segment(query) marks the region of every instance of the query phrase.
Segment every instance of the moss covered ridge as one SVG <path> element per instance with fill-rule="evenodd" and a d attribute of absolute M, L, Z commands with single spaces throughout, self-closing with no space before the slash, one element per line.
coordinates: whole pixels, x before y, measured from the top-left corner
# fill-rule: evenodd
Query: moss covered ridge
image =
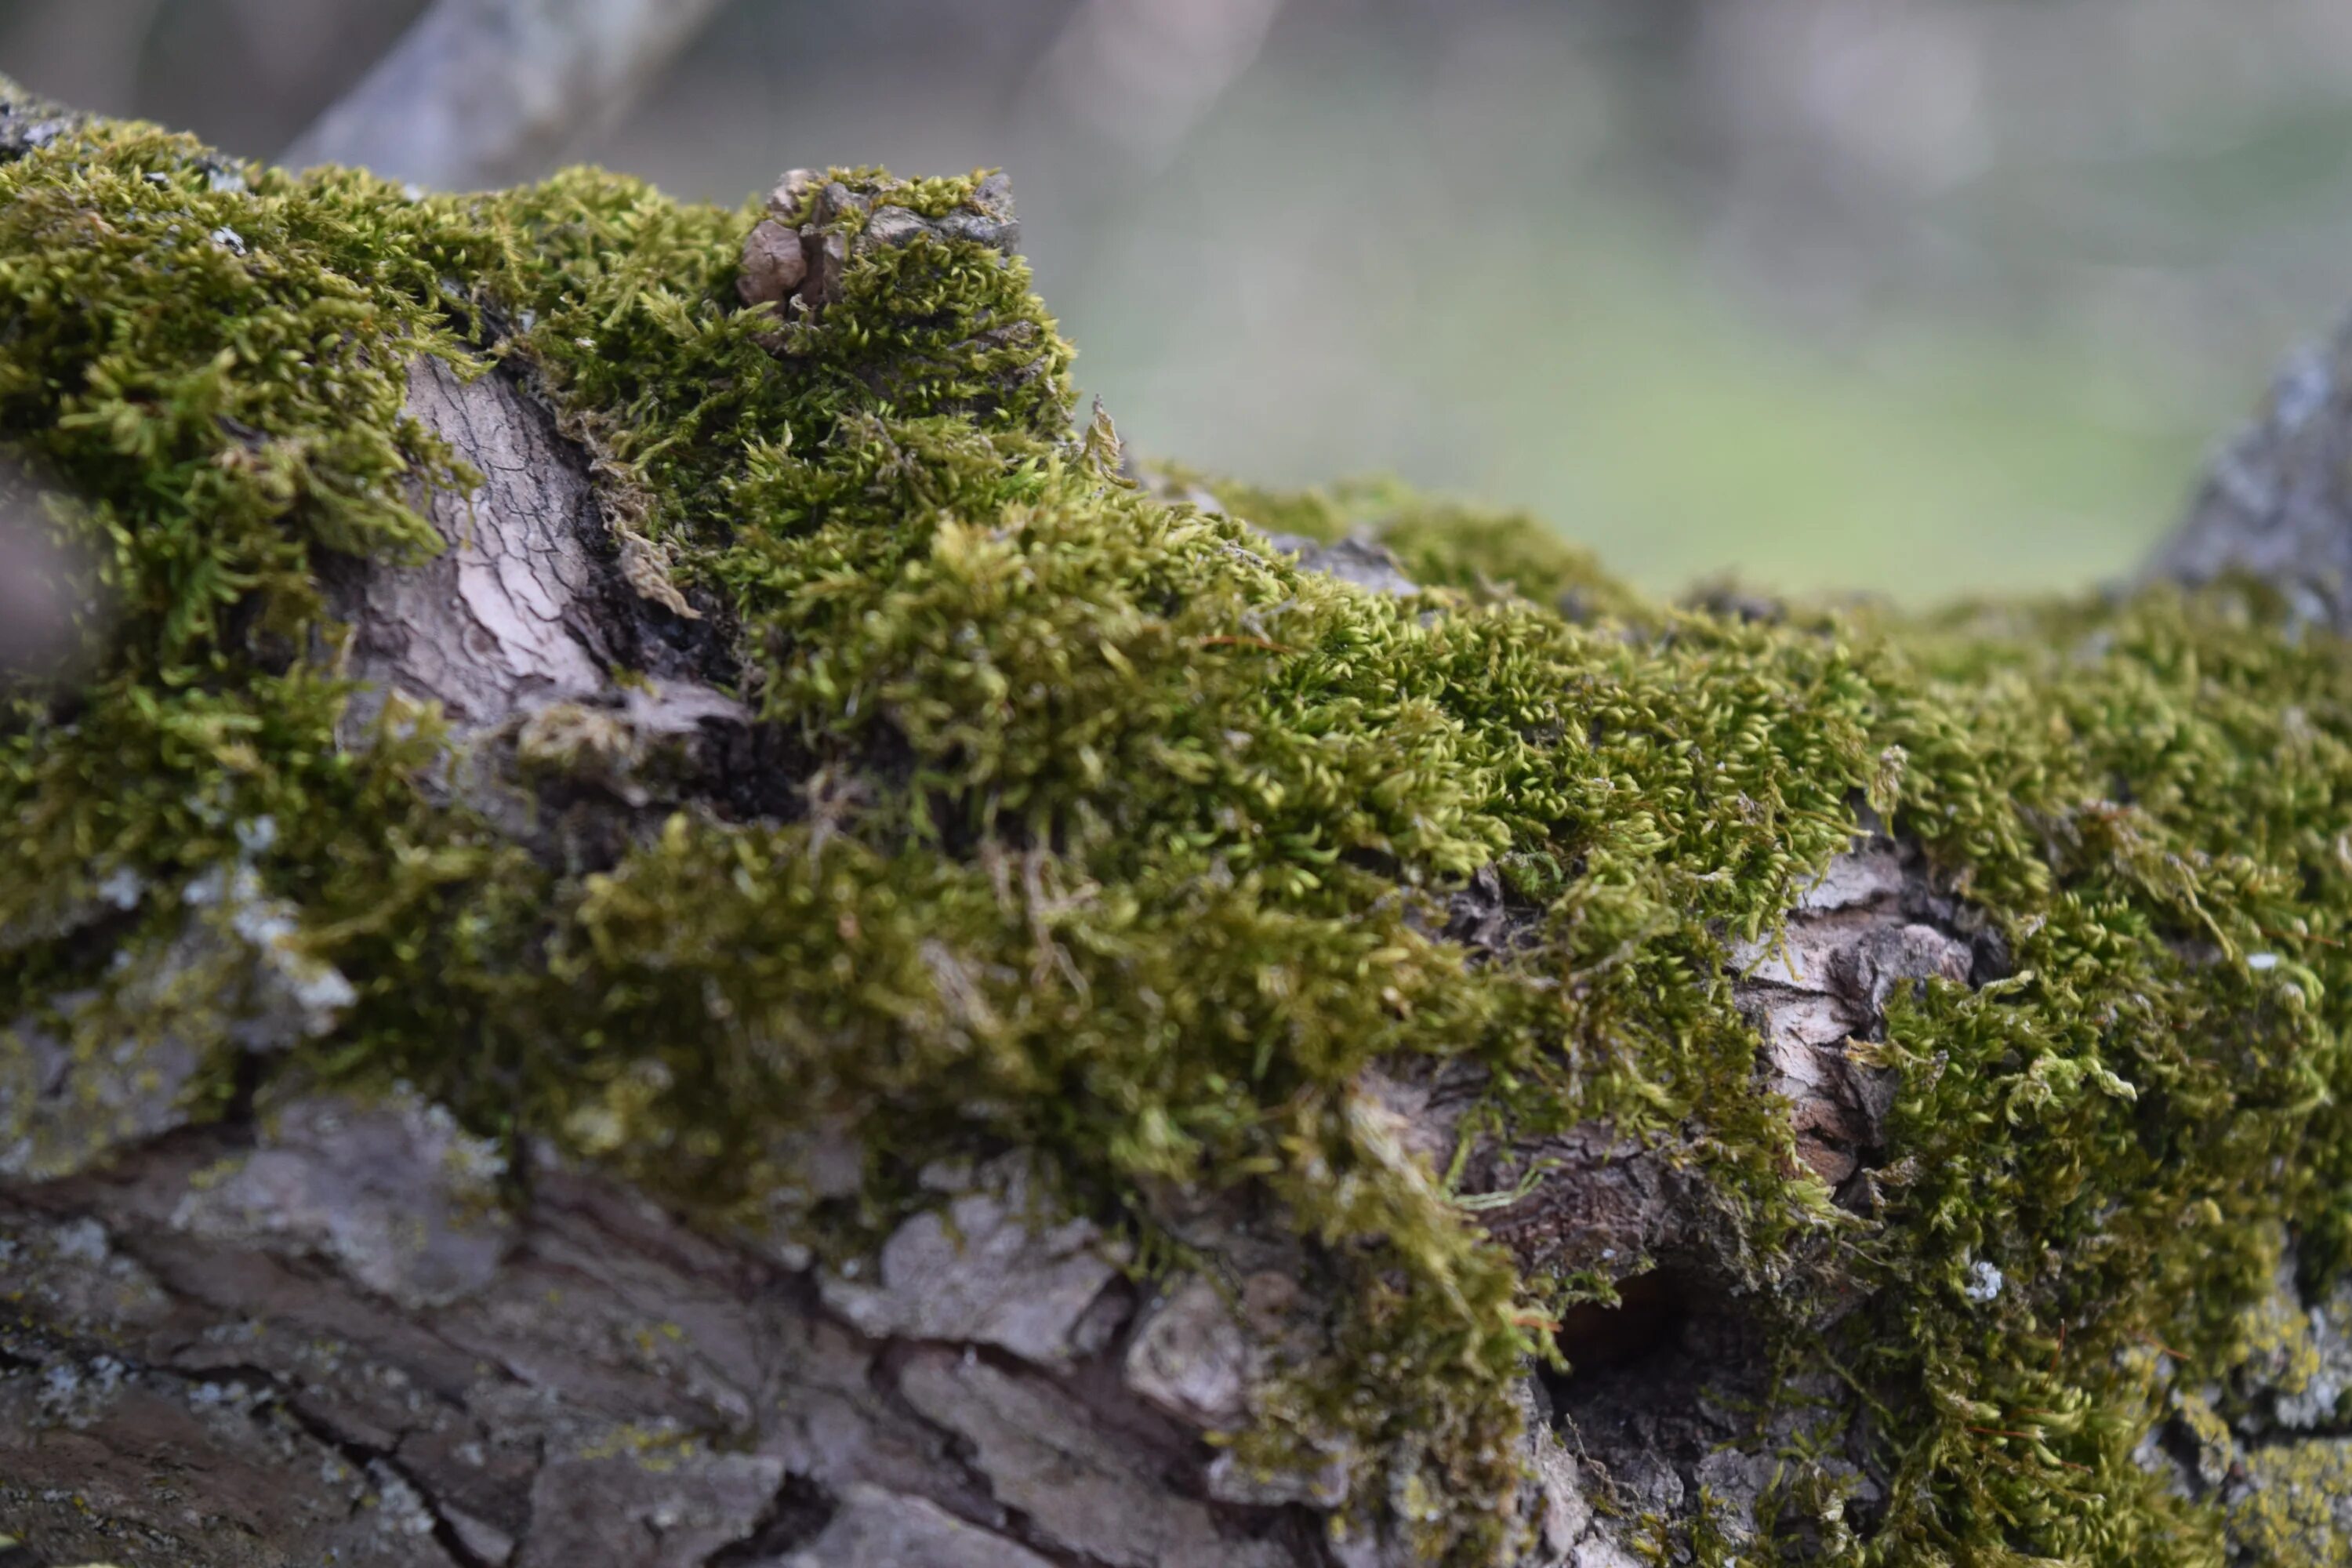
<path fill-rule="evenodd" d="M 1286 497 L 1222 486 L 1211 510 L 1123 476 L 1104 426 L 1073 431 L 1068 355 L 1017 259 L 942 231 L 847 254 L 822 309 L 739 306 L 738 252 L 758 213 L 676 205 L 638 182 L 588 169 L 499 195 L 417 197 L 356 172 L 264 170 L 143 125 L 34 118 L 18 100 L 0 174 L 0 436 L 51 488 L 45 526 L 87 566 L 86 647 L 69 677 L 18 680 L 0 711 L 0 1049 L 10 1171 L 37 1176 L 147 1130 L 106 1085 L 171 1071 L 181 1114 L 233 1114 L 261 1080 L 414 1086 L 488 1134 L 549 1139 L 724 1226 L 784 1224 L 814 1239 L 871 1234 L 937 1156 L 1042 1150 L 1073 1204 L 1174 1255 L 1156 1194 L 1177 1183 L 1260 1204 L 1311 1243 L 1338 1309 L 1314 1362 L 1265 1394 L 1242 1446 L 1255 1464 L 1353 1454 L 1354 1507 L 1462 1564 L 1504 1560 L 1520 1534 L 1517 1384 L 1559 1312 L 1615 1283 L 1526 1269 L 1444 1175 L 1398 1149 L 1366 1074 L 1458 1064 L 1484 1077 L 1478 1124 L 1520 1138 L 1598 1122 L 1658 1153 L 1710 1194 L 1709 1265 L 1769 1323 L 1837 1325 L 1779 1339 L 1785 1379 L 1832 1373 L 1862 1413 L 1836 1440 L 1885 1479 L 1873 1499 L 1802 1443 L 1783 1455 L 1770 1537 L 1855 1563 L 2208 1563 L 2221 1552 L 2222 1504 L 2168 1486 L 2133 1457 L 2179 1380 L 2217 1379 L 2265 1351 L 2252 1325 L 2288 1247 L 2313 1279 L 2349 1264 L 2346 926 L 2352 891 L 2352 657 L 2242 593 L 1893 617 L 1742 617 L 1647 604 L 1536 526 L 1374 486 Z M 404 410 L 404 366 L 419 355 L 535 385 L 594 455 L 608 516 L 649 547 L 728 654 L 735 689 L 793 761 L 778 812 L 689 800 L 607 856 L 534 853 L 454 790 L 438 716 L 396 701 L 355 742 L 321 569 L 338 555 L 410 561 L 438 547 L 417 487 L 467 487 L 461 463 Z M 1726 942 L 1768 936 L 1870 809 L 1999 930 L 2009 976 L 1904 989 L 1872 1054 L 1900 1073 L 1886 1161 L 1844 1208 L 1801 1162 L 1725 965 Z M 1398 598 L 1306 572 L 1242 519 L 1294 534 L 1383 533 L 1424 591 Z M 936 218 L 973 201 L 978 183 L 841 170 L 845 237 L 893 207 Z M 1492 867 L 1524 910 L 1529 939 L 1485 952 L 1445 935 L 1448 895 Z M 799 1205 L 793 1135 L 823 1123 L 866 1151 L 862 1198 Z M 26 1077 L 66 1059 L 90 1083 L 75 1142 L 37 1117 Z M 294 1019 L 257 1056 L 251 1017 L 266 1003 Z M 1662 1549 L 1727 1555 L 1704 1521 Z"/>

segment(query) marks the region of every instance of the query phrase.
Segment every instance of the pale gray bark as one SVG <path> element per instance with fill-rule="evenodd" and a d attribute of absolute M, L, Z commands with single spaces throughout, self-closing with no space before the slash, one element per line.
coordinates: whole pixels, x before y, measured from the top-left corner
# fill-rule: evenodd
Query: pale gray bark
<path fill-rule="evenodd" d="M 0 692 L 17 680 L 28 684 L 55 679 L 70 663 L 76 639 L 72 615 L 78 606 L 72 584 L 88 577 L 85 567 L 60 546 L 39 507 L 36 489 L 21 476 L 0 467 Z"/>
<path fill-rule="evenodd" d="M 698 33 L 718 7 L 718 0 L 436 0 L 410 31 L 362 80 L 298 138 L 278 160 L 291 167 L 338 163 L 367 167 L 387 178 L 434 189 L 473 189 L 541 175 L 583 132 L 617 121 L 645 88 Z"/>
<path fill-rule="evenodd" d="M 465 378 L 438 360 L 422 360 L 408 371 L 408 409 L 425 427 L 465 455 L 485 482 L 468 496 L 441 490 L 427 497 L 427 511 L 449 547 L 420 566 L 387 571 L 356 562 L 335 563 L 328 574 L 338 616 L 353 628 L 344 667 L 377 691 L 438 704 L 462 734 L 565 708 L 612 710 L 644 740 L 689 733 L 704 721 L 748 725 L 748 710 L 686 672 L 687 658 L 647 632 L 646 619 L 660 615 L 677 626 L 696 614 L 665 577 L 650 547 L 631 532 L 606 524 L 582 454 L 558 434 L 553 417 L 507 375 Z M 647 659 L 651 677 L 622 686 L 608 672 L 624 660 Z M 373 718 L 380 702 L 355 704 L 346 727 L 356 732 Z"/>

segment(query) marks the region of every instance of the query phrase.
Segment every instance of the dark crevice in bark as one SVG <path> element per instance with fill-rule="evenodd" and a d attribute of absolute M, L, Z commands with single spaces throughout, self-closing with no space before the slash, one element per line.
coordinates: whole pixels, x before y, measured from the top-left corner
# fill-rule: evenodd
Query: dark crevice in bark
<path fill-rule="evenodd" d="M 1679 1270 L 1656 1269 L 1620 1282 L 1616 1305 L 1583 1302 L 1562 1312 L 1556 1344 L 1570 1366 L 1566 1373 L 1547 1369 L 1544 1375 L 1558 1405 L 1568 1398 L 1572 1387 L 1602 1379 L 1637 1376 L 1660 1358 L 1670 1355 L 1690 1310 L 1691 1279 Z"/>
<path fill-rule="evenodd" d="M 1702 1460 L 1731 1445 L 1755 1440 L 1752 1422 L 1738 1413 L 1764 1408 L 1770 1381 L 1771 1314 L 1735 1296 L 1704 1267 L 1686 1261 L 1673 1261 L 1621 1285 L 1622 1306 L 1571 1315 L 1562 1335 L 1570 1370 L 1540 1372 L 1556 1430 L 1629 1516 L 1653 1510 L 1670 1517 L 1700 1494 Z"/>
<path fill-rule="evenodd" d="M 870 1363 L 869 1384 L 877 1397 L 907 1420 L 934 1432 L 944 1454 L 959 1468 L 959 1479 L 972 1499 L 985 1500 L 987 1509 L 952 1510 L 976 1526 L 1020 1542 L 1027 1549 L 1069 1568 L 1096 1568 L 1095 1560 L 1056 1550 L 1056 1545 L 1028 1514 L 1001 1498 L 981 1458 L 978 1444 L 969 1436 L 940 1424 L 909 1400 L 901 1386 L 901 1375 L 910 1362 L 928 1354 L 945 1354 L 985 1365 L 1016 1379 L 1027 1380 L 1035 1370 L 1014 1357 L 960 1342 L 894 1338 L 878 1346 Z"/>
<path fill-rule="evenodd" d="M 1467 949 L 1474 962 L 1505 959 L 1541 947 L 1550 917 L 1548 902 L 1526 896 L 1509 883 L 1498 868 L 1491 862 L 1474 872 L 1463 887 L 1448 895 L 1443 935 Z"/>
<path fill-rule="evenodd" d="M 249 1127 L 254 1118 L 257 1097 L 268 1075 L 268 1063 L 259 1052 L 243 1051 L 238 1053 L 231 1065 L 228 1093 L 220 1113 L 221 1124 L 240 1128 Z"/>
<path fill-rule="evenodd" d="M 2315 1441 L 2352 1441 L 2352 1421 L 2340 1419 L 2318 1422 L 2308 1427 L 2288 1427 L 2269 1424 L 2255 1426 L 2242 1419 L 2232 1423 L 2231 1429 L 2236 1445 L 2241 1451 L 2250 1453 Z M 2179 1422 L 2168 1422 L 2168 1427 L 2179 1427 Z"/>
<path fill-rule="evenodd" d="M 766 1564 L 814 1539 L 837 1513 L 837 1505 L 831 1495 L 803 1476 L 789 1473 L 763 1513 L 744 1539 L 719 1550 L 707 1559 L 707 1568 L 745 1568 Z"/>
<path fill-rule="evenodd" d="M 417 1496 L 434 1518 L 431 1538 L 458 1568 L 497 1568 L 496 1564 L 476 1553 L 466 1542 L 429 1484 L 402 1463 L 394 1454 L 355 1439 L 304 1408 L 299 1400 L 289 1396 L 278 1378 L 261 1368 L 236 1368 L 229 1375 L 254 1382 L 269 1390 L 276 1405 L 312 1440 L 333 1452 L 362 1475 L 378 1469 L 393 1476 Z"/>

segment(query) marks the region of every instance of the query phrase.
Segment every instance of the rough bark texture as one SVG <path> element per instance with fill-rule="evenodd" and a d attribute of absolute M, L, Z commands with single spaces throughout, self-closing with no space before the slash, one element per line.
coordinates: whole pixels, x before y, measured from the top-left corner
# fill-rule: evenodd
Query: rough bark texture
<path fill-rule="evenodd" d="M 587 1564 L 1297 1561 L 1302 1521 L 1276 1510 L 1221 1505 L 1200 1484 L 1192 1431 L 1123 1393 L 1115 1348 L 1138 1304 L 1081 1226 L 1032 1238 L 1013 1203 L 976 1192 L 953 1200 L 963 1252 L 912 1227 L 887 1248 L 868 1286 L 702 1241 L 611 1184 L 554 1169 L 536 1173 L 530 1209 L 509 1215 L 486 1202 L 487 1154 L 422 1104 L 364 1111 L 305 1101 L 278 1108 L 255 1137 L 210 1131 L 145 1148 L 100 1176 L 53 1184 L 9 1202 L 10 1263 L 32 1286 L 12 1342 L 1 1464 L 10 1525 L 52 1558 L 117 1556 L 143 1543 L 156 1560 Z M 152 1522 L 150 1543 L 90 1533 L 91 1517 Z M 74 1341 L 90 1334 L 125 1349 L 82 1360 Z"/>
<path fill-rule="evenodd" d="M 328 577 L 338 616 L 352 629 L 343 668 L 367 683 L 375 699 L 352 702 L 344 718 L 347 738 L 363 736 L 389 692 L 437 705 L 462 736 L 504 729 L 516 748 L 601 749 L 617 770 L 663 748 L 680 753 L 690 773 L 716 791 L 728 761 L 710 747 L 748 734 L 750 711 L 702 679 L 716 655 L 695 611 L 660 573 L 649 549 L 625 530 L 605 525 L 580 449 L 559 435 L 553 416 L 508 375 L 462 381 L 440 361 L 422 360 L 409 369 L 409 407 L 426 427 L 466 454 L 486 482 L 470 497 L 439 491 L 428 499 L 429 514 L 450 547 L 419 567 L 389 573 L 358 562 L 338 563 Z M 644 673 L 625 687 L 608 674 L 618 667 Z"/>

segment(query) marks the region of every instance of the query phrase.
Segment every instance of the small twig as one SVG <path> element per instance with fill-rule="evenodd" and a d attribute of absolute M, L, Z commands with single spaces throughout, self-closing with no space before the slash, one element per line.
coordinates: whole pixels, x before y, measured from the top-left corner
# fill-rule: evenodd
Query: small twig
<path fill-rule="evenodd" d="M 1202 647 L 1227 646 L 1251 647 L 1294 656 L 1302 650 L 1266 638 L 1238 635 L 1214 635 L 1199 637 L 1198 644 Z"/>
<path fill-rule="evenodd" d="M 2254 929 L 2265 939 L 2283 943 L 2311 942 L 2339 950 L 2352 946 L 2345 941 L 2315 933 L 2290 933 L 2278 931 L 2258 925 Z"/>
<path fill-rule="evenodd" d="M 1971 1433 L 2031 1442 L 2042 1441 L 2032 1434 L 1970 1425 L 1964 1428 Z M 2074 1461 L 2063 1460 L 2053 1454 L 2048 1456 L 2053 1462 L 2067 1468 L 2091 1473 L 2092 1468 Z"/>

